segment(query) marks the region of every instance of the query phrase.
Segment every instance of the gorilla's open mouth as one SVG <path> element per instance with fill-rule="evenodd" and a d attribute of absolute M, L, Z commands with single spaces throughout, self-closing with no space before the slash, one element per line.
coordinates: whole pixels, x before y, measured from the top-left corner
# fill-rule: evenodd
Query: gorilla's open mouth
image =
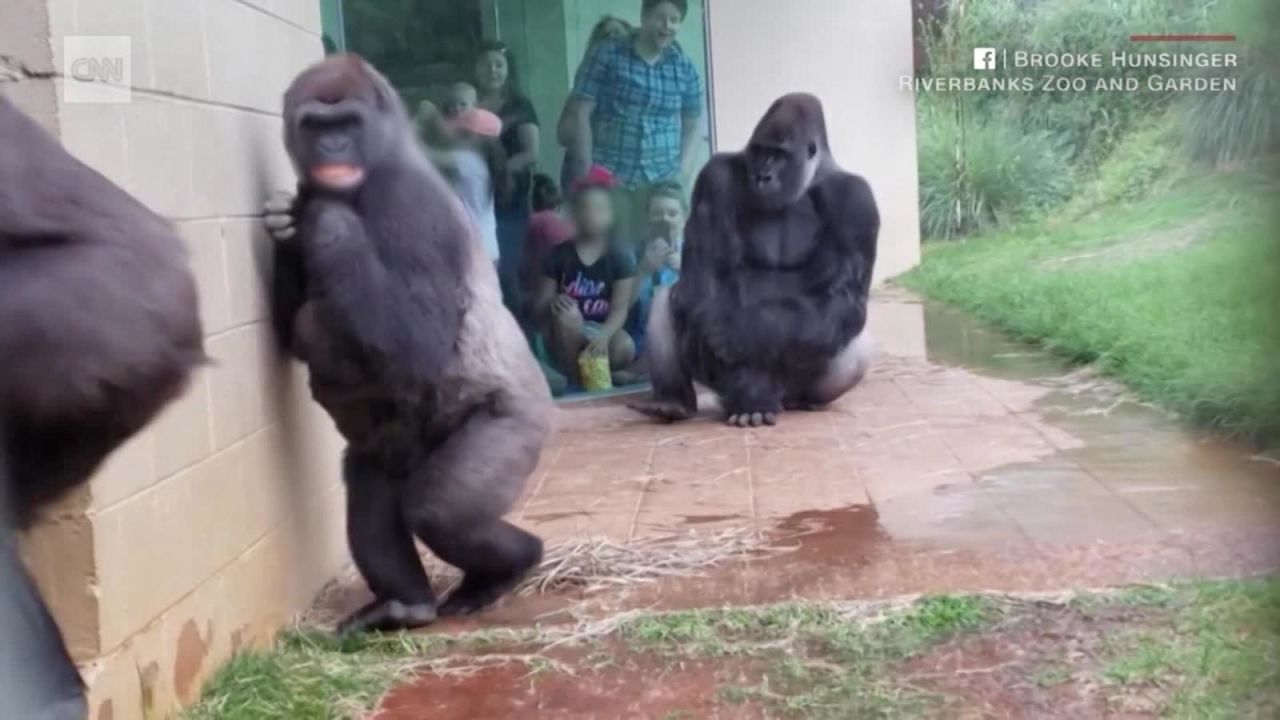
<path fill-rule="evenodd" d="M 334 163 L 313 166 L 310 172 L 312 180 L 321 186 L 333 189 L 350 189 L 359 185 L 364 179 L 364 169 L 350 164 Z"/>

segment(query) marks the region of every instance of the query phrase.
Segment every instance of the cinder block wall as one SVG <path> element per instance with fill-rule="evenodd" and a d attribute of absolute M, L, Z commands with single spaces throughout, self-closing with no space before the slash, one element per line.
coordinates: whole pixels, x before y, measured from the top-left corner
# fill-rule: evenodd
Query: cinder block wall
<path fill-rule="evenodd" d="M 191 252 L 210 354 L 217 365 L 202 371 L 185 397 L 111 458 L 85 491 L 67 501 L 27 540 L 27 555 L 90 685 L 92 714 L 100 720 L 171 716 L 179 705 L 197 699 L 202 682 L 239 647 L 264 644 L 348 560 L 343 540 L 343 502 L 337 466 L 340 445 L 328 419 L 310 402 L 303 370 L 279 357 L 266 318 L 265 281 L 269 267 L 268 241 L 256 216 L 271 189 L 292 187 L 292 172 L 281 150 L 280 96 L 294 73 L 321 56 L 319 2 L 307 0 L 5 0 L 0 39 L 0 90 L 60 136 L 68 150 L 173 221 Z M 62 91 L 62 38 L 68 35 L 126 35 L 132 37 L 132 103 L 118 105 L 65 103 Z"/>

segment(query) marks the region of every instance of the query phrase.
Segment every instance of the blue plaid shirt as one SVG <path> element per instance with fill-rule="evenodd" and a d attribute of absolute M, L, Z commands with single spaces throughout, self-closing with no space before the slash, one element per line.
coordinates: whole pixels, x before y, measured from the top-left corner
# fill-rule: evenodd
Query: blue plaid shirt
<path fill-rule="evenodd" d="M 596 103 L 592 117 L 593 145 L 593 162 L 609 169 L 624 186 L 632 187 L 670 178 L 679 174 L 683 117 L 700 117 L 702 110 L 702 88 L 697 69 L 677 46 L 668 46 L 654 63 L 647 62 L 635 51 L 632 37 L 602 40 L 581 63 L 575 81 L 573 96 Z"/>

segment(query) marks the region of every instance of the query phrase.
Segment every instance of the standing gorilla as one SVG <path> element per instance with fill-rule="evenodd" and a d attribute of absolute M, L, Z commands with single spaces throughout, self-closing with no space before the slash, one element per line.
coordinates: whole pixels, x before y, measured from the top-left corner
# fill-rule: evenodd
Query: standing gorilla
<path fill-rule="evenodd" d="M 730 424 L 741 426 L 773 425 L 782 409 L 809 409 L 833 402 L 861 380 L 870 361 L 870 338 L 864 333 L 868 297 L 876 253 L 879 217 L 872 191 L 865 179 L 842 170 L 831 156 L 821 102 L 810 94 L 789 94 L 776 100 L 758 124 L 744 152 L 716 155 L 701 172 L 695 185 L 680 277 L 668 293 L 655 298 L 649 322 L 649 360 L 654 390 L 653 399 L 631 405 L 636 410 L 666 421 L 687 419 L 697 411 L 692 381 L 706 383 L 720 397 Z"/>
<path fill-rule="evenodd" d="M 89 478 L 103 459 L 184 391 L 193 368 L 205 361 L 197 297 L 184 245 L 170 225 L 102 176 L 69 155 L 35 123 L 0 96 L 0 472 L 0 638 L 0 718 L 83 718 L 87 713 L 80 679 L 49 613 L 17 555 L 17 530 L 31 525 L 40 510 Z"/>
<path fill-rule="evenodd" d="M 376 599 L 341 622 L 340 633 L 425 626 L 439 616 L 466 614 L 490 604 L 514 587 L 541 559 L 542 541 L 501 519 L 515 503 L 549 436 L 553 407 L 545 381 L 513 317 L 502 305 L 495 270 L 458 200 L 419 150 L 405 109 L 388 82 L 357 55 L 334 55 L 304 71 L 286 92 L 284 103 L 285 143 L 300 178 L 299 193 L 286 215 L 267 218 L 277 237 L 273 308 L 280 337 L 309 367 L 312 396 L 330 415 L 348 443 L 344 461 L 350 552 Z M 414 546 L 415 535 L 443 560 L 465 572 L 461 585 L 439 607 Z"/>

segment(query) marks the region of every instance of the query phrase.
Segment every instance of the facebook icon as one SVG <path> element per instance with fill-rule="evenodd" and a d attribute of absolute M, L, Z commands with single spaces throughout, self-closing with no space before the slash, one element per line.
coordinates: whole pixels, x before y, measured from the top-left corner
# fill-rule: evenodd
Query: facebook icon
<path fill-rule="evenodd" d="M 974 69 L 983 70 L 991 70 L 995 68 L 996 64 L 996 48 L 975 48 L 973 52 L 973 61 Z"/>

